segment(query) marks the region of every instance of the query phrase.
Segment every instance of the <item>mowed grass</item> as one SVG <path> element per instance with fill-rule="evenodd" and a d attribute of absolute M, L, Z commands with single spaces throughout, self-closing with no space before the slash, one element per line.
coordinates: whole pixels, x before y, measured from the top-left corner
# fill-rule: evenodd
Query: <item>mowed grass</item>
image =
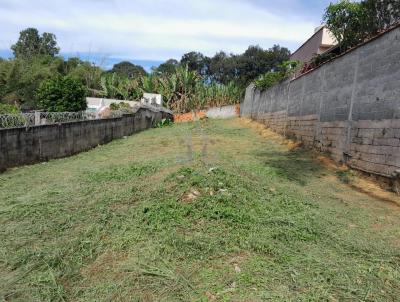
<path fill-rule="evenodd" d="M 400 212 L 398 207 L 355 191 L 347 184 L 340 181 L 340 174 L 315 162 L 311 153 L 301 150 L 291 151 L 277 140 L 262 137 L 240 119 L 221 121 L 207 121 L 149 130 L 72 157 L 10 170 L 0 175 L 0 301 L 394 301 L 400 301 Z"/>

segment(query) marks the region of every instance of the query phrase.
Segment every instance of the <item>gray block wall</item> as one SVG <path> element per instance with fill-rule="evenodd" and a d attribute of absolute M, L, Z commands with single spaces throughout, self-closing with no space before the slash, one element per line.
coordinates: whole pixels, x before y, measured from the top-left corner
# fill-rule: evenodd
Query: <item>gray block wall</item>
<path fill-rule="evenodd" d="M 65 157 L 82 152 L 111 141 L 152 127 L 164 118 L 172 118 L 172 113 L 163 109 L 153 109 L 149 107 L 143 107 L 138 109 L 135 113 L 123 115 L 119 118 L 102 119 L 72 122 L 57 124 L 6 129 L 0 129 L 0 172 L 12 167 L 46 161 L 50 159 Z"/>
<path fill-rule="evenodd" d="M 227 105 L 229 106 L 215 107 L 207 109 L 205 113 L 207 117 L 212 118 L 223 119 L 237 117 L 239 112 L 237 112 L 237 106 L 235 105 Z"/>
<path fill-rule="evenodd" d="M 351 166 L 364 171 L 389 177 L 397 174 L 400 167 L 400 28 L 399 26 L 296 79 L 283 82 L 266 91 L 258 91 L 252 84 L 247 88 L 245 98 L 241 106 L 241 116 L 249 117 L 264 123 L 276 131 L 303 141 L 305 145 L 326 152 L 330 152 L 336 160 L 345 162 Z"/>

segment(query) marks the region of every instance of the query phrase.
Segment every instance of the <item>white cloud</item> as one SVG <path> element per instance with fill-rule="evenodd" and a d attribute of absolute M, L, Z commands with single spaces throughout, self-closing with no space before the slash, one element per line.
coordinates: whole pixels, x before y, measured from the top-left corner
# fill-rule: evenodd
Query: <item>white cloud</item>
<path fill-rule="evenodd" d="M 293 14 L 275 14 L 267 8 L 261 9 L 243 0 L 185 0 L 135 0 L 131 1 L 125 0 L 46 0 L 0 0 L 0 48 L 8 48 L 17 40 L 19 31 L 27 27 L 36 27 L 41 31 L 48 31 L 57 34 L 59 44 L 64 52 L 100 52 L 115 56 L 143 59 L 166 59 L 170 57 L 179 57 L 186 51 L 195 50 L 210 55 L 222 49 L 228 52 L 242 52 L 251 44 L 258 44 L 263 47 L 270 47 L 275 43 L 292 48 L 307 38 L 317 24 Z"/>

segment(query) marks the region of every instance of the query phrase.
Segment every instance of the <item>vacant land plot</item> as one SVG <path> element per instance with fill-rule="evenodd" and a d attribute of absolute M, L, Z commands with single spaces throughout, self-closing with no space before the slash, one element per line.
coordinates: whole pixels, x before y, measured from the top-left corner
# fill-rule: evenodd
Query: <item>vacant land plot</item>
<path fill-rule="evenodd" d="M 73 157 L 10 170 L 0 176 L 0 300 L 11 301 L 304 301 L 398 301 L 400 293 L 400 210 L 396 205 L 356 191 L 347 184 L 351 179 L 351 173 L 333 170 L 314 161 L 312 154 L 298 149 L 292 150 L 272 136 L 262 136 L 242 120 L 200 122 L 150 130 Z"/>

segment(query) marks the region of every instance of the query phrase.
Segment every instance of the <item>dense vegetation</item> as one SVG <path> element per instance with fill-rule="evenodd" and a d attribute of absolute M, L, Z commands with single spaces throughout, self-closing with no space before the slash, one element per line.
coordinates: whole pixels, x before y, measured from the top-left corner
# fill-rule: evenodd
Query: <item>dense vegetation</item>
<path fill-rule="evenodd" d="M 177 66 L 173 73 L 164 74 L 156 73 L 132 78 L 122 77 L 114 73 L 104 75 L 101 79 L 101 90 L 97 92 L 98 95 L 111 98 L 138 101 L 145 92 L 149 92 L 161 94 L 167 107 L 177 112 L 185 112 L 189 110 L 205 108 L 206 107 L 239 103 L 244 91 L 232 82 L 225 85 L 214 82 L 205 83 L 203 78 L 195 71 L 189 70 L 188 66 Z"/>
<path fill-rule="evenodd" d="M 300 62 L 298 61 L 294 61 L 290 60 L 292 61 L 286 61 L 279 65 L 277 71 L 273 71 L 263 74 L 258 78 L 254 81 L 255 87 L 261 90 L 264 90 L 270 88 L 281 81 L 292 76 L 296 69 L 300 64 Z"/>
<path fill-rule="evenodd" d="M 329 5 L 325 12 L 324 19 L 328 27 L 336 38 L 343 51 L 362 42 L 394 24 L 400 21 L 400 1 L 396 0 L 364 0 L 359 2 L 355 2 L 347 0 L 342 0 L 337 3 Z"/>
<path fill-rule="evenodd" d="M 145 92 L 152 93 L 158 93 L 162 95 L 166 106 L 179 112 L 185 112 L 206 107 L 238 103 L 243 96 L 244 88 L 261 74 L 276 69 L 289 58 L 290 53 L 288 49 L 276 45 L 270 49 L 265 50 L 258 46 L 250 46 L 242 55 L 227 54 L 221 51 L 213 57 L 209 57 L 197 52 L 190 52 L 184 55 L 180 61 L 170 59 L 156 68 L 149 74 L 141 67 L 126 61 L 115 64 L 111 70 L 106 71 L 95 65 L 76 58 L 65 60 L 58 55 L 60 49 L 57 45 L 56 36 L 50 33 L 40 34 L 35 28 L 28 28 L 20 33 L 19 39 L 11 48 L 14 55 L 14 59 L 0 60 L 0 104 L 8 104 L 1 110 L 9 112 L 17 110 L 38 109 L 61 111 L 70 110 L 74 111 L 84 109 L 82 99 L 86 96 L 94 96 L 139 101 Z M 74 96 L 71 92 L 71 85 L 78 91 Z"/>
<path fill-rule="evenodd" d="M 195 71 L 209 82 L 213 82 L 221 84 L 227 84 L 232 82 L 242 88 L 244 88 L 262 74 L 275 70 L 285 61 L 289 60 L 290 56 L 290 51 L 286 48 L 275 45 L 269 49 L 264 49 L 259 46 L 251 46 L 242 54 L 228 54 L 222 51 L 219 52 L 212 57 L 208 57 L 198 52 L 191 52 L 184 54 L 180 62 L 171 59 L 159 67 L 156 72 L 164 72 L 169 73 L 178 66 L 188 66 L 189 70 Z"/>
<path fill-rule="evenodd" d="M 0 60 L 0 103 L 10 105 L 14 108 L 23 109 L 46 109 L 42 105 L 40 97 L 42 96 L 39 90 L 40 86 L 48 81 L 56 81 L 56 79 L 67 77 L 75 83 L 75 87 L 79 90 L 84 90 L 86 94 L 100 89 L 100 80 L 103 72 L 100 68 L 76 58 L 65 60 L 61 57 L 57 56 L 59 49 L 54 35 L 49 33 L 44 33 L 40 36 L 36 29 L 28 28 L 20 33 L 20 39 L 10 48 L 13 50 L 14 58 L 9 60 Z M 60 92 L 59 87 L 51 92 L 62 97 L 54 100 L 57 102 L 50 106 L 62 108 L 58 102 L 64 103 L 69 93 L 68 89 Z"/>
<path fill-rule="evenodd" d="M 39 107 L 49 112 L 72 112 L 85 110 L 87 108 L 86 97 L 86 91 L 79 81 L 73 78 L 67 76 L 65 77 L 58 77 L 44 81 L 40 85 L 37 91 L 37 98 L 39 101 Z"/>

